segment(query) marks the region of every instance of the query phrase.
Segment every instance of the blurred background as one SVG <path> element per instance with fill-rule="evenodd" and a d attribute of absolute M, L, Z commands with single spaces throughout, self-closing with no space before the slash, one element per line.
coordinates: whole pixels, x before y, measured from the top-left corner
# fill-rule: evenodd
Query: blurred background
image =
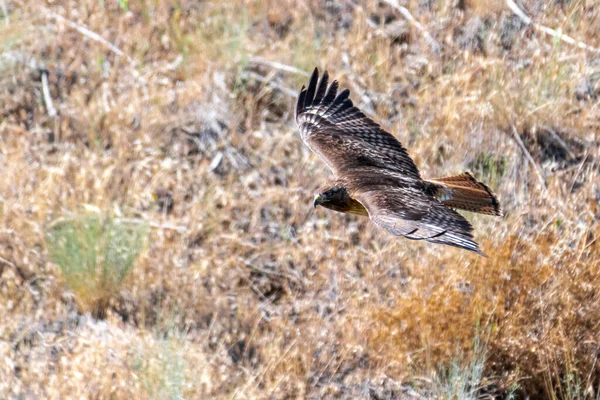
<path fill-rule="evenodd" d="M 131 399 L 256 399 L 331 398 L 354 399 L 599 398 L 600 282 L 600 100 L 600 3 L 588 0 L 515 1 L 355 0 L 263 1 L 111 0 L 0 1 L 0 397 L 19 399 L 58 398 Z M 471 171 L 498 194 L 506 214 L 502 219 L 468 214 L 487 259 L 462 250 L 396 238 L 362 218 L 312 209 L 313 192 L 331 176 L 325 165 L 301 143 L 293 115 L 295 97 L 315 66 L 350 88 L 353 102 L 403 142 L 426 178 Z"/>

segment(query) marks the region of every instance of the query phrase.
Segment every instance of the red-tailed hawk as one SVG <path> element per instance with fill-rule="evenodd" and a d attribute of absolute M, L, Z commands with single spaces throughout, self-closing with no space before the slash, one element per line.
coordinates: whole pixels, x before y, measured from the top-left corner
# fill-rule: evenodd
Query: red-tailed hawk
<path fill-rule="evenodd" d="M 355 107 L 349 97 L 350 91 L 346 89 L 337 94 L 338 82 L 334 80 L 328 87 L 328 72 L 324 73 L 319 82 L 318 71 L 315 67 L 307 88 L 303 86 L 298 98 L 296 108 L 296 119 L 304 143 L 324 160 L 335 175 L 335 180 L 317 191 L 314 201 L 314 207 L 319 205 L 340 212 L 368 216 L 376 224 L 384 228 L 393 235 L 415 240 L 422 240 L 454 246 L 484 255 L 473 238 L 471 224 L 453 209 L 460 209 L 484 214 L 501 216 L 502 212 L 497 198 L 486 185 L 478 181 L 469 173 L 437 179 L 422 179 L 418 169 L 400 142 Z"/>

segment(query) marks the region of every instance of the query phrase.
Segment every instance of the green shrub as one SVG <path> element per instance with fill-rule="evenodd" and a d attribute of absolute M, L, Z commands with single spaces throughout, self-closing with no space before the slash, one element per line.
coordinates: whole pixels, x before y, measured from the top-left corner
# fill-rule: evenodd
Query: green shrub
<path fill-rule="evenodd" d="M 84 215 L 56 222 L 50 228 L 48 234 L 48 247 L 51 260 L 59 266 L 65 283 L 74 293 L 82 311 L 88 311 L 98 318 L 104 318 L 111 297 L 115 295 L 131 270 L 145 243 L 148 233 L 148 226 L 141 222 L 91 215 Z"/>
<path fill-rule="evenodd" d="M 483 341 L 479 333 L 476 333 L 473 344 L 473 349 L 468 361 L 461 357 L 453 361 L 449 367 L 440 367 L 432 380 L 432 391 L 431 395 L 436 399 L 457 400 L 475 400 L 485 398 L 496 398 L 501 392 L 494 394 L 494 390 L 499 388 L 494 388 L 494 379 L 489 379 L 484 376 L 484 372 L 487 359 L 487 340 Z M 514 398 L 514 392 L 518 387 L 514 385 L 503 394 L 503 398 L 510 399 Z"/>
<path fill-rule="evenodd" d="M 186 331 L 177 327 L 182 315 L 161 305 L 157 305 L 157 323 L 153 330 L 153 335 L 152 339 L 141 341 L 134 345 L 131 352 L 132 356 L 131 366 L 138 376 L 149 399 L 162 399 L 177 400 L 185 398 L 186 375 L 188 371 L 188 366 L 185 359 L 186 349 Z"/>

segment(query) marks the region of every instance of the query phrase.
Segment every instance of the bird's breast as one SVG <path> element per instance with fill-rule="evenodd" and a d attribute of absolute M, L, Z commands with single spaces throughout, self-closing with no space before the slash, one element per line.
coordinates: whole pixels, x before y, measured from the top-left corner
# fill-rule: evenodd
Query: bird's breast
<path fill-rule="evenodd" d="M 351 200 L 349 204 L 348 210 L 346 212 L 350 214 L 365 216 L 368 216 L 368 213 L 364 206 L 358 201 L 354 199 L 349 199 Z"/>

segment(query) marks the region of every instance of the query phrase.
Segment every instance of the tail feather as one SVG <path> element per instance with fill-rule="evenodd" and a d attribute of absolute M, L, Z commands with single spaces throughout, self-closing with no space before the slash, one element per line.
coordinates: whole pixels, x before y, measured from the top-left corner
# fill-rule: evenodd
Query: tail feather
<path fill-rule="evenodd" d="M 478 181 L 470 173 L 466 172 L 458 175 L 448 177 L 431 179 L 427 181 L 432 185 L 432 193 L 435 198 L 447 207 L 469 211 L 489 215 L 502 216 L 503 214 L 501 207 L 497 198 L 491 190 L 484 184 Z"/>

